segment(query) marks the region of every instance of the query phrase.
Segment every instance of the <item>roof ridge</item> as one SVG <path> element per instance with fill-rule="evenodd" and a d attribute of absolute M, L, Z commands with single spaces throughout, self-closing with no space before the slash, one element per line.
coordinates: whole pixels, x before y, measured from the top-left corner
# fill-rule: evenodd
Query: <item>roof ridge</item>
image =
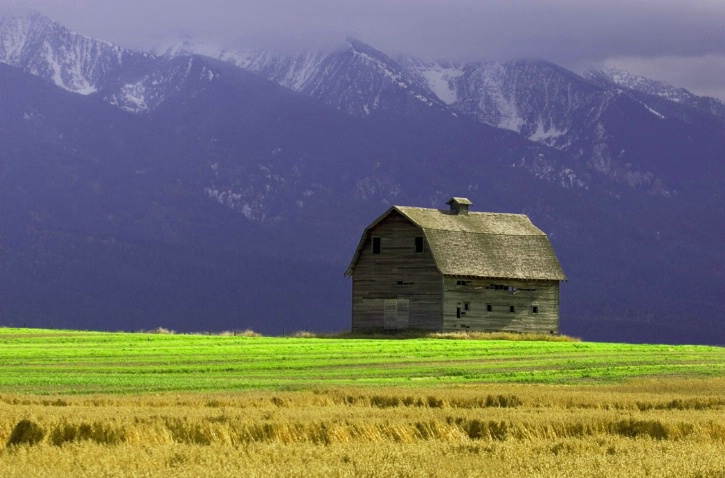
<path fill-rule="evenodd" d="M 405 206 L 395 205 L 394 207 L 397 209 L 411 209 L 440 212 L 446 215 L 452 216 L 456 216 L 456 214 L 450 212 L 450 210 L 445 209 L 431 208 L 415 206 Z M 526 214 L 522 213 L 493 212 L 494 211 L 469 211 L 467 215 L 496 215 L 515 216 L 519 216 L 528 217 Z"/>
<path fill-rule="evenodd" d="M 542 232 L 541 234 L 516 234 L 497 232 L 482 232 L 468 231 L 456 229 L 449 229 L 441 227 L 439 228 L 435 227 L 431 227 L 419 226 L 424 230 L 433 230 L 440 231 L 453 232 L 463 234 L 483 235 L 500 236 L 532 237 L 537 237 L 546 236 L 548 237 L 546 233 Z"/>

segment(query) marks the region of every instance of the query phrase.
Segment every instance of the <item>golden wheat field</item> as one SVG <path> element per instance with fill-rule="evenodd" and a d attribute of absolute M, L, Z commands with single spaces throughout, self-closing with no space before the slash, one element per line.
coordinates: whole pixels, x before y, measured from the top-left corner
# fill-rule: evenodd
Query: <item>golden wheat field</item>
<path fill-rule="evenodd" d="M 615 385 L 580 386 L 564 385 L 488 384 L 426 389 L 321 388 L 307 391 L 74 396 L 0 395 L 0 440 L 7 445 L 0 450 L 0 477 L 134 476 L 143 477 L 241 476 L 368 477 L 398 476 L 403 477 L 533 476 L 542 477 L 590 476 L 725 477 L 725 378 L 706 379 L 655 379 Z"/>

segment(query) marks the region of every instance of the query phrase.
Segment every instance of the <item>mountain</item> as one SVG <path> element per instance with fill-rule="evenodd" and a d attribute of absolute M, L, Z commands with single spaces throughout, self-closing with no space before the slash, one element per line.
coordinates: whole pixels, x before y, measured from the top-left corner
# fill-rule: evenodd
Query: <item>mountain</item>
<path fill-rule="evenodd" d="M 665 82 L 651 79 L 630 73 L 621 69 L 609 68 L 602 70 L 588 70 L 583 73 L 583 77 L 588 79 L 607 88 L 617 87 L 629 91 L 632 95 L 640 94 L 642 98 L 660 99 L 666 101 L 657 101 L 658 104 L 673 106 L 677 105 L 711 114 L 725 121 L 725 103 L 715 98 L 698 96 L 683 88 L 679 88 Z"/>
<path fill-rule="evenodd" d="M 725 343 L 721 322 L 724 251 L 725 140 L 719 116 L 688 103 L 575 74 L 548 62 L 466 63 L 394 59 L 353 39 L 336 51 L 293 56 L 206 50 L 204 57 L 190 44 L 161 56 L 130 52 L 102 42 L 78 55 L 74 44 L 93 41 L 38 16 L 23 21 L 2 19 L 0 93 L 0 320 L 2 324 L 124 330 L 163 326 L 180 330 L 219 330 L 251 327 L 269 334 L 306 328 L 327 331 L 349 328 L 349 283 L 342 275 L 364 227 L 393 204 L 441 207 L 450 196 L 468 196 L 477 210 L 527 213 L 549 236 L 570 281 L 561 285 L 562 332 L 592 340 Z M 78 91 L 35 68 L 32 53 L 22 62 L 6 52 L 31 51 L 31 44 L 43 44 L 43 56 L 77 74 Z M 119 61 L 102 70 L 90 68 L 96 51 L 115 51 Z"/>
<path fill-rule="evenodd" d="M 19 325 L 132 330 L 166 324 L 180 330 L 218 330 L 249 327 L 270 332 L 284 328 L 285 305 L 274 299 L 280 288 L 302 318 L 298 326 L 305 327 L 311 317 L 332 322 L 333 313 L 309 308 L 325 298 L 311 290 L 298 291 L 295 286 L 298 271 L 311 271 L 308 279 L 319 284 L 339 275 L 337 268 L 320 259 L 312 264 L 305 257 L 277 256 L 280 232 L 271 226 L 266 228 L 208 197 L 203 190 L 215 173 L 203 149 L 213 144 L 210 136 L 185 138 L 195 119 L 191 116 L 169 125 L 161 120 L 182 108 L 186 96 L 171 98 L 158 118 L 138 117 L 107 104 L 99 97 L 81 97 L 64 92 L 18 70 L 0 64 L 0 81 L 5 93 L 0 142 L 3 146 L 0 212 L 3 263 L 0 275 L 3 323 Z M 238 88 L 255 98 L 269 99 L 254 77 Z M 344 290 L 342 283 L 326 289 L 334 295 L 326 300 L 340 309 Z M 238 110 L 250 123 L 259 118 L 257 109 Z M 266 136 L 258 141 L 270 154 L 274 149 Z M 257 159 L 258 152 L 251 151 L 243 153 Z M 259 129 L 271 127 L 261 120 Z M 223 158 L 214 158 L 223 165 Z"/>
<path fill-rule="evenodd" d="M 334 110 L 235 67 L 202 56 L 167 59 L 158 64 L 175 73 L 182 65 L 189 75 L 171 76 L 165 100 L 143 114 L 127 112 L 105 101 L 103 92 L 86 96 L 72 94 L 8 65 L 0 65 L 0 83 L 8 99 L 0 115 L 1 173 L 0 229 L 3 243 L 0 283 L 3 324 L 116 329 L 149 328 L 161 324 L 180 330 L 251 328 L 269 333 L 301 329 L 334 330 L 346 328 L 350 286 L 342 274 L 363 222 L 394 198 L 439 204 L 463 180 L 478 187 L 478 175 L 465 175 L 464 165 L 450 166 L 435 156 L 436 149 L 492 150 L 485 128 L 474 124 L 441 128 L 441 124 L 410 123 L 391 131 L 388 123 L 370 123 Z M 511 155 L 523 144 L 517 137 L 511 137 Z M 428 167 L 404 171 L 417 161 L 428 161 Z M 378 161 L 384 156 L 400 157 L 399 163 Z M 481 187 L 495 191 L 503 187 L 481 183 Z"/>
<path fill-rule="evenodd" d="M 349 40 L 345 46 L 332 53 L 317 52 L 295 55 L 273 54 L 266 52 L 239 52 L 196 46 L 188 42 L 179 47 L 169 49 L 166 53 L 200 51 L 248 70 L 286 87 L 317 99 L 348 114 L 363 117 L 377 110 L 389 115 L 419 116 L 433 112 L 464 116 L 494 127 L 513 131 L 530 140 L 564 151 L 568 159 L 554 162 L 540 156 L 521 161 L 516 165 L 540 178 L 559 183 L 566 187 L 587 188 L 594 182 L 604 180 L 613 184 L 612 195 L 622 186 L 662 196 L 672 195 L 678 185 L 669 180 L 681 178 L 681 171 L 672 168 L 683 155 L 692 156 L 692 152 L 708 144 L 708 138 L 722 136 L 718 129 L 724 129 L 717 118 L 695 105 L 699 102 L 717 113 L 718 100 L 698 97 L 681 89 L 679 99 L 689 94 L 687 103 L 668 100 L 680 114 L 670 114 L 673 107 L 659 103 L 660 97 L 644 97 L 610 82 L 594 81 L 591 74 L 581 76 L 546 61 L 478 62 L 466 63 L 425 61 L 409 58 L 395 60 L 359 41 Z M 702 155 L 711 159 L 714 153 L 709 149 Z M 642 138 L 653 138 L 643 145 Z M 717 168 L 717 164 L 709 164 L 708 169 Z M 668 112 L 667 119 L 659 110 Z"/>
<path fill-rule="evenodd" d="M 85 95 L 94 93 L 100 89 L 108 79 L 113 77 L 120 69 L 146 63 L 150 58 L 149 54 L 135 52 L 78 34 L 39 14 L 34 14 L 27 16 L 16 16 L 0 17 L 0 62 L 17 67 L 25 71 L 49 81 L 66 90 Z"/>
<path fill-rule="evenodd" d="M 460 113 L 483 123 L 514 131 L 531 140 L 548 145 L 568 153 L 577 160 L 571 168 L 577 179 L 576 184 L 586 187 L 590 179 L 601 175 L 616 183 L 665 197 L 674 193 L 682 176 L 683 157 L 690 157 L 696 162 L 708 162 L 707 169 L 718 170 L 719 156 L 710 148 L 715 140 L 716 151 L 720 151 L 723 125 L 719 123 L 717 114 L 703 118 L 703 103 L 717 113 L 718 99 L 699 99 L 685 90 L 664 89 L 661 82 L 634 81 L 634 75 L 629 75 L 630 84 L 640 84 L 640 89 L 623 90 L 618 83 L 590 73 L 583 77 L 545 61 L 482 62 L 461 64 L 409 60 L 405 63 L 408 70 L 423 80 L 442 97 L 448 98 L 449 107 Z M 640 94 L 646 84 L 652 85 L 647 94 Z M 674 108 L 684 112 L 680 114 L 670 114 Z M 622 79 L 626 76 L 621 72 L 616 78 Z"/>
<path fill-rule="evenodd" d="M 226 50 L 219 53 L 218 58 L 260 75 L 288 88 L 319 100 L 336 109 L 354 116 L 363 117 L 381 111 L 388 113 L 424 114 L 428 109 L 438 112 L 447 110 L 445 104 L 423 85 L 408 75 L 398 63 L 381 52 L 355 39 L 348 39 L 344 46 L 330 53 L 316 52 L 293 55 L 273 55 L 266 52 L 237 53 Z"/>

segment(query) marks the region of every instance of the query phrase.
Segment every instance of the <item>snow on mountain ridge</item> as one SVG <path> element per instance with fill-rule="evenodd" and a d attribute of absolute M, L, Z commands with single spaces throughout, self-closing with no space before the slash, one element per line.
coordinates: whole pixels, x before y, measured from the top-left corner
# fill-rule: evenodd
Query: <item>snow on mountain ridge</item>
<path fill-rule="evenodd" d="M 503 63 L 491 61 L 477 62 L 454 65 L 442 62 L 424 62 L 417 60 L 407 60 L 405 66 L 428 84 L 429 88 L 446 101 L 453 110 L 485 124 L 515 132 L 530 140 L 568 152 L 581 161 L 577 167 L 551 164 L 545 160 L 525 161 L 514 166 L 525 168 L 538 177 L 552 181 L 560 181 L 563 187 L 587 187 L 584 171 L 592 171 L 634 188 L 645 188 L 658 195 L 669 195 L 663 183 L 650 172 L 636 168 L 626 151 L 616 149 L 619 139 L 608 132 L 611 127 L 607 118 L 611 110 L 620 108 L 626 103 L 628 108 L 638 108 L 660 119 L 665 118 L 660 112 L 639 100 L 628 97 L 621 88 L 605 88 L 558 66 L 544 61 L 522 60 Z M 454 74 L 445 76 L 451 70 Z"/>
<path fill-rule="evenodd" d="M 132 52 L 110 43 L 94 39 L 69 30 L 57 22 L 36 13 L 24 16 L 0 17 L 0 61 L 50 81 L 62 88 L 72 92 L 87 95 L 97 92 L 109 74 L 120 67 L 123 62 L 134 57 L 146 57 L 146 54 Z"/>
<path fill-rule="evenodd" d="M 226 61 L 353 116 L 364 117 L 378 111 L 419 117 L 428 110 L 466 116 L 482 123 L 515 132 L 528 139 L 569 153 L 580 160 L 580 165 L 556 165 L 530 162 L 524 165 L 533 173 L 555 181 L 560 178 L 570 185 L 585 185 L 584 167 L 635 187 L 651 185 L 658 181 L 652 174 L 631 165 L 637 163 L 609 132 L 617 129 L 602 116 L 626 103 L 627 112 L 640 110 L 661 119 L 672 111 L 660 108 L 662 99 L 634 98 L 625 89 L 639 88 L 671 101 L 687 91 L 618 70 L 600 73 L 597 81 L 591 81 L 546 61 L 476 62 L 471 63 L 431 62 L 404 58 L 395 60 L 365 43 L 350 38 L 342 48 L 329 52 L 310 52 L 293 55 L 225 50 L 187 39 L 166 49 L 166 57 L 157 58 L 127 50 L 77 34 L 42 16 L 31 17 L 0 20 L 0 59 L 46 79 L 68 90 L 83 94 L 101 91 L 106 101 L 124 110 L 139 114 L 153 110 L 183 85 L 189 75 L 174 59 L 184 61 L 194 53 Z M 199 71 L 199 80 L 214 80 L 215 71 Z M 152 61 L 128 67 L 129 59 L 150 57 Z"/>
<path fill-rule="evenodd" d="M 241 68 L 258 74 L 295 91 L 302 91 L 316 73 L 317 69 L 326 57 L 327 53 L 317 52 L 308 52 L 287 56 L 274 55 L 264 51 L 250 52 L 243 52 L 223 50 L 217 54 L 216 58 L 233 64 Z"/>
<path fill-rule="evenodd" d="M 24 45 L 29 34 L 31 27 L 30 17 L 12 16 L 14 17 L 0 17 L 0 61 L 10 64 L 14 62 L 18 62 Z"/>
<path fill-rule="evenodd" d="M 719 99 L 705 96 L 699 96 L 684 88 L 674 86 L 666 82 L 652 79 L 615 68 L 609 68 L 601 70 L 587 70 L 582 73 L 583 77 L 606 88 L 617 87 L 639 94 L 660 98 L 665 101 L 704 112 L 716 116 L 725 124 L 725 103 Z M 690 117 L 690 113 L 685 113 L 681 110 L 677 111 L 665 105 L 664 107 L 669 113 L 687 121 Z M 654 110 L 653 114 L 657 115 L 663 113 L 650 107 L 653 105 L 644 105 Z M 660 103 L 649 98 L 644 101 L 648 103 Z M 658 107 L 663 107 L 662 103 Z"/>
<path fill-rule="evenodd" d="M 344 45 L 334 51 L 311 51 L 293 54 L 278 54 L 262 51 L 239 51 L 220 49 L 215 52 L 201 51 L 189 42 L 167 50 L 171 53 L 191 48 L 197 53 L 228 62 L 275 82 L 287 88 L 318 99 L 331 106 L 355 116 L 366 116 L 379 109 L 389 107 L 389 101 L 402 102 L 401 96 L 396 96 L 393 91 L 403 94 L 428 107 L 438 106 L 445 110 L 445 104 L 421 81 L 413 76 L 397 62 L 374 48 L 356 39 L 348 38 Z"/>
<path fill-rule="evenodd" d="M 182 89 L 185 84 L 193 78 L 207 83 L 215 80 L 217 73 L 204 66 L 197 56 L 173 58 L 161 62 L 157 68 L 139 78 L 121 85 L 109 91 L 104 98 L 105 101 L 125 111 L 137 114 L 144 114 L 154 110 L 171 96 Z"/>
<path fill-rule="evenodd" d="M 455 85 L 455 80 L 464 74 L 463 65 L 454 63 L 444 62 L 427 61 L 410 58 L 403 58 L 398 60 L 406 69 L 410 73 L 418 77 L 421 82 L 425 85 L 442 101 L 449 106 L 458 100 L 458 97 Z"/>
<path fill-rule="evenodd" d="M 171 57 L 192 55 L 197 54 L 206 56 L 215 57 L 222 49 L 210 42 L 196 40 L 190 37 L 186 36 L 177 41 L 163 43 L 152 49 L 153 53 L 157 56 Z"/>
<path fill-rule="evenodd" d="M 607 68 L 600 70 L 588 70 L 583 73 L 584 77 L 602 76 L 608 79 L 615 84 L 622 87 L 638 91 L 663 97 L 671 101 L 678 103 L 696 96 L 684 88 L 679 88 L 663 81 L 655 80 L 620 69 L 616 68 Z"/>

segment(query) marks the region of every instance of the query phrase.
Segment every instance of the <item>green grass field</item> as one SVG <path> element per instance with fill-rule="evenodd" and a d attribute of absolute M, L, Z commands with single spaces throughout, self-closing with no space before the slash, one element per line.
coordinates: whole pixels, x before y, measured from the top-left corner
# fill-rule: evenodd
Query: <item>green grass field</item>
<path fill-rule="evenodd" d="M 481 383 L 525 383 L 560 384 L 613 383 L 642 378 L 701 378 L 725 376 L 725 347 L 643 345 L 573 342 L 433 339 L 425 338 L 399 340 L 381 339 L 291 338 L 93 332 L 0 328 L 0 393 L 47 394 L 137 393 L 186 391 L 211 392 L 251 390 L 304 390 L 318 387 L 387 386 L 422 388 Z"/>

